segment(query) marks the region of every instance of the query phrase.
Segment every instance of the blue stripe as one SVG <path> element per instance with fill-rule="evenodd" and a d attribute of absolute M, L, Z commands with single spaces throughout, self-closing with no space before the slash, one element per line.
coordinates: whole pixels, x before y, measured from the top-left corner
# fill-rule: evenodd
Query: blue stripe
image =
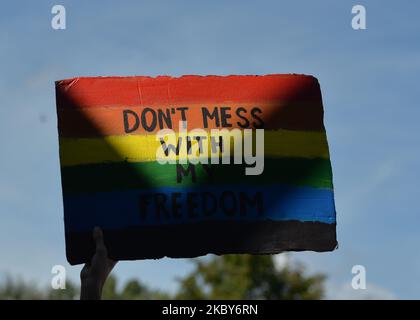
<path fill-rule="evenodd" d="M 64 201 L 66 231 L 84 231 L 91 230 L 95 226 L 99 226 L 105 229 L 119 229 L 133 226 L 162 225 L 185 223 L 191 223 L 209 220 L 250 221 L 273 220 L 277 221 L 292 220 L 321 222 L 330 224 L 335 222 L 335 210 L 333 194 L 333 190 L 304 187 L 280 186 L 254 186 L 250 187 L 236 186 L 185 188 L 168 187 L 146 190 L 134 190 L 118 192 L 104 192 L 89 194 L 65 196 Z M 156 209 L 158 200 L 164 201 L 162 197 L 166 197 L 166 205 L 160 206 L 160 215 Z M 216 203 L 216 209 L 210 214 L 203 214 Z M 255 196 L 255 203 L 243 199 L 251 199 Z M 190 197 L 190 210 L 188 206 L 187 197 Z M 207 206 L 203 205 L 203 201 L 207 201 Z M 173 208 L 173 202 L 177 207 Z"/>

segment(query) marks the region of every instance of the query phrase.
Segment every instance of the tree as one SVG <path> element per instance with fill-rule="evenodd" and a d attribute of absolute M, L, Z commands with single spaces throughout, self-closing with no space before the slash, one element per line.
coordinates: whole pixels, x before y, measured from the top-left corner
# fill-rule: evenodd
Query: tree
<path fill-rule="evenodd" d="M 199 259 L 195 261 L 195 269 L 188 275 L 180 280 L 180 289 L 176 297 L 179 299 L 320 299 L 323 295 L 323 283 L 326 276 L 317 274 L 312 276 L 305 275 L 303 266 L 299 265 L 287 266 L 278 269 L 275 264 L 272 256 L 264 255 L 225 255 L 223 256 L 215 256 L 208 260 Z"/>
<path fill-rule="evenodd" d="M 65 300 L 74 299 L 78 298 L 79 294 L 78 289 L 72 282 L 66 281 L 66 288 L 62 290 L 61 289 L 55 290 L 51 288 L 45 288 L 45 289 L 37 287 L 33 282 L 26 282 L 20 278 L 12 278 L 11 276 L 7 276 L 5 281 L 0 284 L 0 300 L 4 299 L 17 300 L 39 300 L 43 299 L 56 300 Z"/>
<path fill-rule="evenodd" d="M 30 300 L 28 299 L 35 300 L 42 299 L 43 296 L 41 291 L 32 283 L 27 283 L 20 278 L 13 278 L 7 275 L 6 278 L 3 282 L 0 287 L 0 300 L 6 299 L 11 300 Z"/>
<path fill-rule="evenodd" d="M 46 297 L 43 297 L 43 299 L 54 300 L 72 300 L 79 299 L 79 288 L 73 283 L 69 281 L 66 281 L 66 285 L 65 289 L 59 289 L 55 290 L 51 288 L 47 289 Z"/>
<path fill-rule="evenodd" d="M 167 294 L 157 290 L 153 290 L 149 288 L 145 285 L 135 279 L 128 280 L 121 290 L 118 290 L 117 285 L 117 280 L 114 275 L 110 275 L 106 281 L 103 290 L 102 295 L 102 299 L 115 300 L 115 299 L 134 300 L 141 300 L 164 299 L 168 299 L 171 297 Z"/>
<path fill-rule="evenodd" d="M 195 267 L 192 272 L 180 280 L 180 287 L 177 294 L 173 297 L 167 293 L 152 289 L 135 279 L 128 280 L 119 290 L 117 278 L 113 275 L 109 276 L 104 286 L 102 294 L 102 299 L 168 299 L 172 298 L 179 299 L 320 299 L 323 295 L 323 289 L 324 275 L 318 275 L 307 276 L 302 265 L 291 264 L 279 269 L 274 262 L 273 256 L 265 255 L 226 255 L 192 259 Z M 66 282 L 66 290 L 54 290 L 50 287 L 38 288 L 33 282 L 26 282 L 18 278 L 6 277 L 5 281 L 0 282 L 0 299 L 79 299 L 79 284 Z"/>

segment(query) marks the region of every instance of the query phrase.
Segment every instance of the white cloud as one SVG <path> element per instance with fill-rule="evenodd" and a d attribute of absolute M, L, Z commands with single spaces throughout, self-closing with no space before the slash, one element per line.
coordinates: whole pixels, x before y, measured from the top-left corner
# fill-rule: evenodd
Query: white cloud
<path fill-rule="evenodd" d="M 286 267 L 291 262 L 291 258 L 288 252 L 284 253 L 281 253 L 274 256 L 274 263 L 277 269 L 281 270 L 282 269 Z"/>

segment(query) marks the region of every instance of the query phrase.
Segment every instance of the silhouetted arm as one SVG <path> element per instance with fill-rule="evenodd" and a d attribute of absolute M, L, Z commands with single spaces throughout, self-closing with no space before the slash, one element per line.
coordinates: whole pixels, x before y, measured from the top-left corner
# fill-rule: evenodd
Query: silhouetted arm
<path fill-rule="evenodd" d="M 81 281 L 81 287 L 80 300 L 101 300 L 103 286 L 108 276 L 117 262 L 108 258 L 108 253 L 104 242 L 102 230 L 98 227 L 95 227 L 93 231 L 93 236 L 96 246 L 96 251 L 90 263 L 86 263 L 82 270 L 80 275 Z"/>

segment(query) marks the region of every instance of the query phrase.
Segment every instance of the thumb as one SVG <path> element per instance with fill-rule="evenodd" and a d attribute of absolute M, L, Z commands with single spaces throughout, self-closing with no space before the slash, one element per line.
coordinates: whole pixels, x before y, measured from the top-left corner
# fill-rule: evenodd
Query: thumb
<path fill-rule="evenodd" d="M 95 242 L 96 248 L 96 255 L 98 255 L 102 258 L 103 257 L 107 257 L 107 250 L 104 241 L 103 232 L 100 227 L 95 227 L 93 231 L 93 237 Z"/>

